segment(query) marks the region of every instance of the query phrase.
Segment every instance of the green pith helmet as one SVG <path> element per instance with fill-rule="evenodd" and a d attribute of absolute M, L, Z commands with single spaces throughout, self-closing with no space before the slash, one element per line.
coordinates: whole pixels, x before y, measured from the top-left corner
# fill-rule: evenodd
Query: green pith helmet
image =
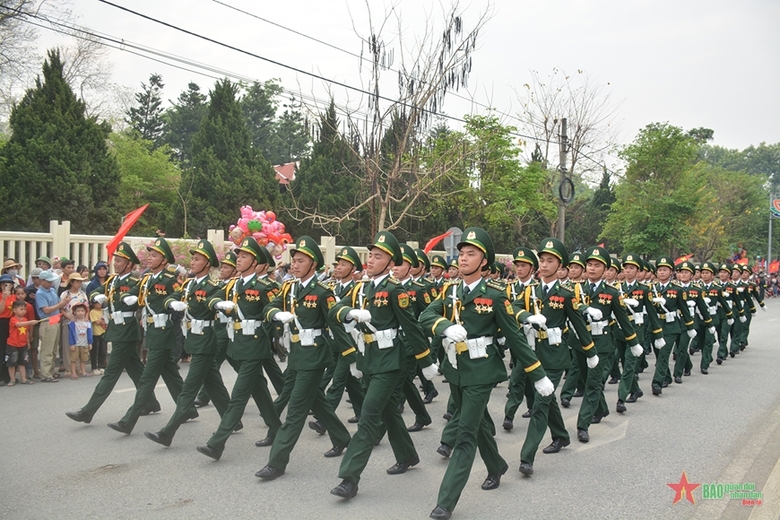
<path fill-rule="evenodd" d="M 718 269 L 716 265 L 711 262 L 708 261 L 703 263 L 701 267 L 701 271 L 708 271 L 714 274 L 716 273 Z"/>
<path fill-rule="evenodd" d="M 675 269 L 674 263 L 671 257 L 665 256 L 657 258 L 655 266 L 656 270 L 661 267 L 667 267 L 673 270 Z"/>
<path fill-rule="evenodd" d="M 688 261 L 685 261 L 680 263 L 677 267 L 677 271 L 681 271 L 686 270 L 692 273 L 694 272 L 694 264 Z"/>
<path fill-rule="evenodd" d="M 453 267 L 457 269 L 459 269 L 458 257 L 455 257 L 451 259 L 448 265 L 448 268 L 452 268 Z"/>
<path fill-rule="evenodd" d="M 541 241 L 537 249 L 539 256 L 543 253 L 548 253 L 554 255 L 561 261 L 562 265 L 568 265 L 569 261 L 568 251 L 563 243 L 559 240 L 553 237 L 549 237 Z"/>
<path fill-rule="evenodd" d="M 732 274 L 735 270 L 736 271 L 741 273 L 743 270 L 742 266 L 739 264 L 736 263 L 731 266 L 731 270 Z"/>
<path fill-rule="evenodd" d="M 622 261 L 618 258 L 614 258 L 616 259 L 611 259 L 611 263 L 610 267 L 615 269 L 618 274 L 622 271 Z"/>
<path fill-rule="evenodd" d="M 200 240 L 195 248 L 190 250 L 190 254 L 199 254 L 203 256 L 208 260 L 211 267 L 219 267 L 219 262 L 216 253 L 211 243 L 207 240 Z"/>
<path fill-rule="evenodd" d="M 469 227 L 464 230 L 460 241 L 457 245 L 458 251 L 465 245 L 471 245 L 483 251 L 488 265 L 492 264 L 495 260 L 495 251 L 492 240 L 486 231 L 477 227 Z"/>
<path fill-rule="evenodd" d="M 252 237 L 246 237 L 241 244 L 235 251 L 243 251 L 253 256 L 259 264 L 267 263 L 267 258 L 264 252 L 264 248 L 258 244 L 256 240 Z"/>
<path fill-rule="evenodd" d="M 443 269 L 447 269 L 447 263 L 445 259 L 440 255 L 433 255 L 432 260 L 431 258 L 430 266 L 434 266 L 439 267 Z"/>
<path fill-rule="evenodd" d="M 586 267 L 585 262 L 583 259 L 583 256 L 581 252 L 576 252 L 572 254 L 572 255 L 569 262 L 569 265 L 575 264 L 580 266 L 584 269 Z"/>
<path fill-rule="evenodd" d="M 222 261 L 222 263 L 224 263 L 233 267 L 236 268 L 236 255 L 233 251 L 228 251 Z"/>
<path fill-rule="evenodd" d="M 639 270 L 643 270 L 644 268 L 643 260 L 637 254 L 633 253 L 625 253 L 623 261 L 623 266 L 628 265 L 632 265 L 636 266 Z"/>
<path fill-rule="evenodd" d="M 401 249 L 402 259 L 410 264 L 412 268 L 416 268 L 419 266 L 419 262 L 413 248 L 404 243 L 398 244 Z"/>
<path fill-rule="evenodd" d="M 121 242 L 114 253 L 114 255 L 124 258 L 128 260 L 134 264 L 141 264 L 135 253 L 131 247 L 127 242 Z M 42 256 L 39 260 L 43 259 L 44 261 L 49 260 Z"/>
<path fill-rule="evenodd" d="M 158 237 L 154 242 L 153 246 L 147 246 L 147 251 L 155 251 L 161 254 L 165 259 L 169 263 L 175 263 L 175 258 L 169 244 L 166 239 L 162 237 Z"/>
<path fill-rule="evenodd" d="M 402 253 L 399 243 L 395 236 L 390 231 L 379 231 L 376 235 L 372 244 L 368 245 L 368 249 L 378 248 L 391 256 L 393 262 L 397 265 L 399 265 L 403 262 Z"/>
<path fill-rule="evenodd" d="M 362 263 L 359 256 L 355 250 L 350 246 L 345 246 L 340 249 L 340 251 L 336 254 L 335 258 L 337 261 L 342 259 L 349 262 L 357 269 L 362 269 Z"/>
<path fill-rule="evenodd" d="M 513 255 L 513 263 L 519 263 L 517 262 L 527 263 L 533 266 L 534 271 L 538 270 L 538 259 L 535 253 L 529 248 L 523 247 L 519 247 L 514 250 Z"/>
<path fill-rule="evenodd" d="M 318 269 L 324 265 L 324 258 L 317 242 L 312 238 L 308 236 L 302 236 L 297 239 L 295 248 L 291 249 L 290 253 L 292 257 L 297 253 L 301 253 L 311 258 L 315 261 L 316 267 Z M 270 253 L 268 253 L 268 257 L 272 260 Z"/>
<path fill-rule="evenodd" d="M 606 268 L 609 268 L 612 264 L 611 258 L 609 252 L 604 248 L 600 246 L 595 246 L 588 249 L 584 254 L 584 258 L 586 263 L 591 259 L 600 261 L 604 264 Z"/>
<path fill-rule="evenodd" d="M 423 250 L 419 248 L 413 250 L 417 257 L 419 263 L 424 264 L 425 270 L 427 272 L 430 268 L 431 264 L 427 256 Z"/>

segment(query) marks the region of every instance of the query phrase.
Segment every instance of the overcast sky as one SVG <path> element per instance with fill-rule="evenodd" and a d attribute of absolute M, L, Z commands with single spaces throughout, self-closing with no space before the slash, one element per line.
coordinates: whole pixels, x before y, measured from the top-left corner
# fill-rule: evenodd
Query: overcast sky
<path fill-rule="evenodd" d="M 752 144 L 780 142 L 780 0 L 621 0 L 497 0 L 491 4 L 493 14 L 481 35 L 469 87 L 473 97 L 504 112 L 518 112 L 517 90 L 530 80 L 531 69 L 547 77 L 555 67 L 571 74 L 582 69 L 615 103 L 620 142 L 627 143 L 648 123 L 666 121 L 686 129 L 703 126 L 715 130 L 715 144 L 742 149 Z M 116 3 L 254 53 L 341 82 L 362 87 L 358 59 L 240 13 L 211 0 L 111 0 Z M 128 41 L 142 44 L 255 79 L 280 78 L 286 88 L 327 100 L 327 86 L 321 81 L 177 32 L 94 0 L 72 0 L 72 8 L 83 26 Z M 367 5 L 360 0 L 291 0 L 277 1 L 219 0 L 358 54 L 362 46 L 355 31 L 366 34 Z M 163 75 L 166 99 L 174 99 L 193 80 L 206 92 L 215 80 L 114 50 L 109 53 L 115 82 L 137 90 L 153 71 Z M 424 16 L 441 19 L 442 4 L 426 0 L 368 1 L 375 24 L 392 4 L 402 19 L 405 42 L 410 42 L 425 29 Z M 470 29 L 489 3 L 482 0 L 463 3 L 466 29 Z M 461 116 L 471 109 L 467 103 L 450 97 L 444 108 L 450 115 Z M 334 86 L 331 91 L 339 103 L 357 102 L 357 95 Z M 50 46 L 63 39 L 42 33 L 41 46 Z M 391 38 L 393 31 L 388 30 L 386 42 L 390 48 L 399 44 Z"/>

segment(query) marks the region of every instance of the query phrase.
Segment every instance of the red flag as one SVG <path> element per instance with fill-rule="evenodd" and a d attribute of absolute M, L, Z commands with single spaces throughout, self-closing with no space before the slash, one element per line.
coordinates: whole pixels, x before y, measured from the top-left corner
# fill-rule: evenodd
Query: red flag
<path fill-rule="evenodd" d="M 149 204 L 148 203 L 143 206 L 126 215 L 123 222 L 115 236 L 110 240 L 106 246 L 109 260 L 110 260 L 113 254 L 124 237 L 140 217 Z"/>
<path fill-rule="evenodd" d="M 49 317 L 48 321 L 50 325 L 58 324 L 60 322 L 62 314 L 58 314 L 50 317 Z"/>
<path fill-rule="evenodd" d="M 780 271 L 780 260 L 774 260 L 776 261 L 772 261 L 769 265 L 769 271 L 770 273 L 774 273 L 778 272 L 779 269 Z"/>
<path fill-rule="evenodd" d="M 693 254 L 689 255 L 684 255 L 677 258 L 674 262 L 675 266 L 683 262 L 685 262 L 689 260 L 693 255 Z"/>
<path fill-rule="evenodd" d="M 426 254 L 430 253 L 431 250 L 442 240 L 448 236 L 452 234 L 452 231 L 448 231 L 443 234 L 433 238 L 428 241 L 423 249 Z"/>
<path fill-rule="evenodd" d="M 738 259 L 735 263 L 743 266 L 747 266 L 749 262 L 749 259 L 745 257 Z"/>

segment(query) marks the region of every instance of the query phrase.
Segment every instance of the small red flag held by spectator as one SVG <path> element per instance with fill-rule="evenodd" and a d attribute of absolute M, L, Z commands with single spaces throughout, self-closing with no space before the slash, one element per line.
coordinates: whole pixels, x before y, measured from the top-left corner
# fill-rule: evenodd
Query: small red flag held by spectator
<path fill-rule="evenodd" d="M 54 324 L 58 324 L 61 320 L 61 314 L 57 314 L 50 317 L 48 319 L 49 324 L 54 325 Z"/>
<path fill-rule="evenodd" d="M 126 215 L 123 222 L 115 236 L 106 245 L 109 261 L 116 250 L 119 244 L 140 217 L 149 204 L 148 203 L 143 206 Z"/>

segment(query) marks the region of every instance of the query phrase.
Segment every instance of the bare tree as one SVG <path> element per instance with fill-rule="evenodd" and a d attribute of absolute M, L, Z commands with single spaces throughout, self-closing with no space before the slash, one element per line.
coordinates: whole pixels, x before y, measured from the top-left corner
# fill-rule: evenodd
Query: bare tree
<path fill-rule="evenodd" d="M 443 13 L 443 27 L 438 28 L 430 17 L 426 20 L 424 33 L 407 46 L 399 13 L 393 8 L 376 24 L 369 10 L 368 35 L 359 34 L 366 57 L 360 63 L 368 61 L 369 66 L 361 70 L 366 76 L 366 88 L 357 108 L 347 110 L 345 116 L 346 131 L 345 140 L 351 145 L 351 152 L 359 167 L 355 175 L 367 196 L 345 212 L 337 215 L 326 215 L 312 208 L 304 208 L 294 201 L 294 208 L 299 220 L 309 221 L 331 233 L 337 232 L 339 224 L 352 219 L 365 208 L 370 209 L 372 231 L 397 229 L 410 219 L 424 219 L 427 215 L 426 208 L 420 202 L 456 170 L 459 160 L 443 153 L 439 162 L 432 164 L 424 152 L 428 134 L 442 108 L 447 93 L 467 86 L 478 36 L 489 18 L 490 8 L 479 15 L 472 29 L 467 30 L 458 6 L 454 5 Z M 396 29 L 392 35 L 386 35 L 393 21 Z M 392 93 L 387 83 L 397 84 L 397 91 Z M 387 75 L 397 75 L 397 80 L 387 81 Z M 397 57 L 400 63 L 396 70 L 392 68 Z M 453 192 L 442 192 L 439 196 L 446 197 Z"/>

